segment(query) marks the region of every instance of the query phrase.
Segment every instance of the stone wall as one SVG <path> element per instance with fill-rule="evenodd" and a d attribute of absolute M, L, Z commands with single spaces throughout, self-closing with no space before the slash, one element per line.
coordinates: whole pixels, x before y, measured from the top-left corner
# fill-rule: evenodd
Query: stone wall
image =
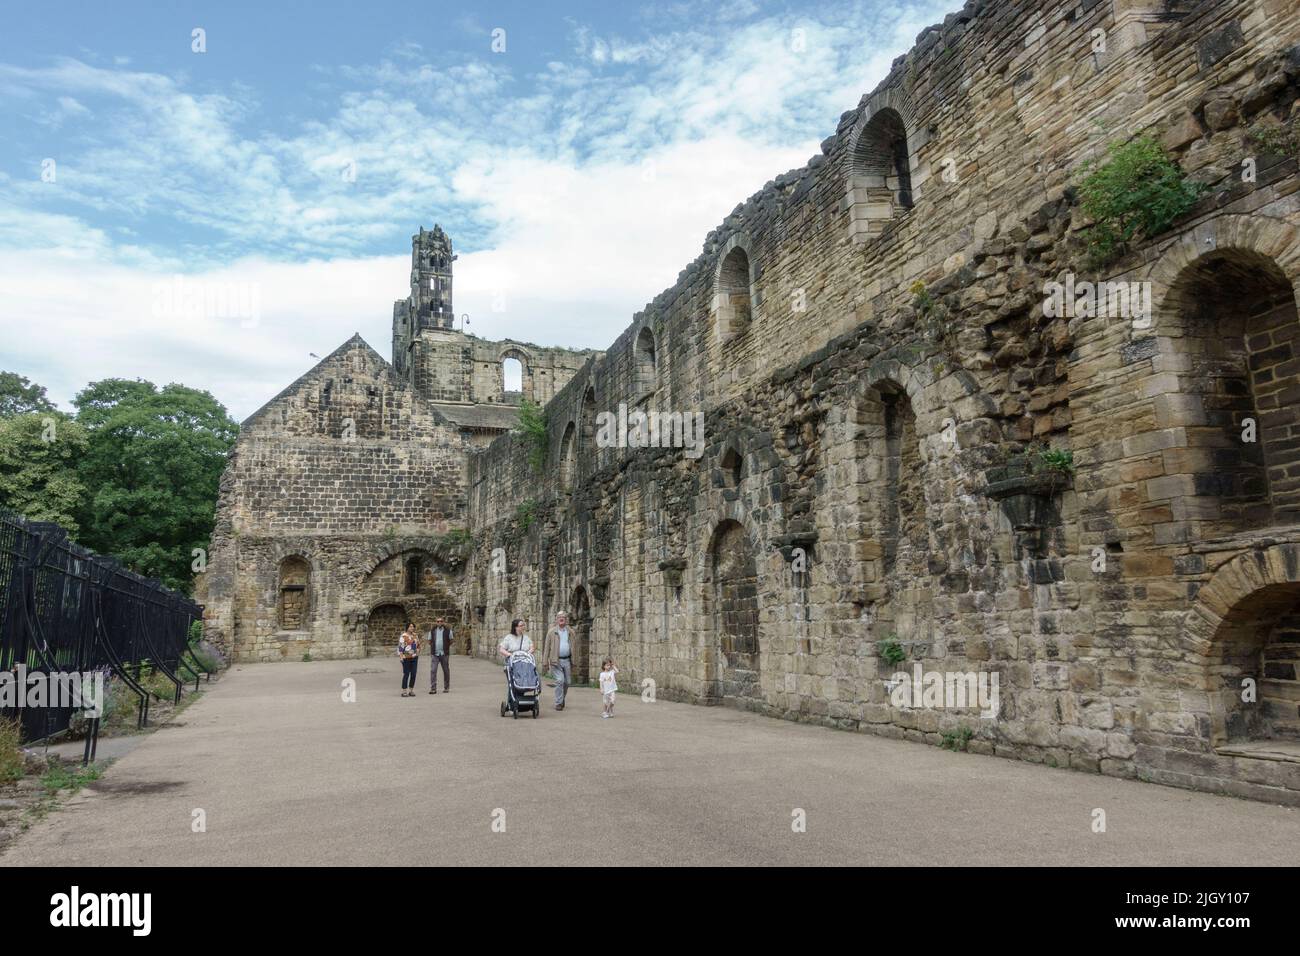
<path fill-rule="evenodd" d="M 395 375 L 387 362 L 356 336 L 244 422 L 223 477 L 208 570 L 198 578 L 209 638 L 242 661 L 363 656 L 368 649 L 392 650 L 401 627 L 367 628 L 372 609 L 388 607 L 391 617 L 409 615 L 422 624 L 441 611 L 460 615 L 468 446 L 459 433 Z"/>
<path fill-rule="evenodd" d="M 521 437 L 501 438 L 470 463 L 470 615 L 492 635 L 526 614 L 537 637 L 557 610 L 590 609 L 589 661 L 613 653 L 627 690 L 651 681 L 659 697 L 749 707 L 769 714 L 929 743 L 968 739 L 972 751 L 1300 804 L 1300 751 L 1284 746 L 1297 686 L 1284 674 L 1293 655 L 1269 642 L 1300 601 L 1300 528 L 1294 522 L 1293 416 L 1300 364 L 1290 351 L 1300 268 L 1300 189 L 1294 148 L 1270 151 L 1251 131 L 1295 124 L 1300 56 L 1300 12 L 1285 2 L 1115 3 L 974 2 L 925 33 L 802 168 L 777 177 L 706 237 L 703 253 L 548 403 L 547 466 L 530 474 Z M 1148 131 L 1208 192 L 1169 232 L 1136 246 L 1103 273 L 1088 272 L 1075 184 L 1108 143 Z M 703 449 L 610 447 L 599 439 L 601 416 L 653 411 L 704 416 Z M 1049 281 L 1146 282 L 1152 314 L 1051 316 L 1042 307 Z M 898 700 L 916 669 L 998 679 L 998 710 Z M 1242 700 L 1254 680 L 1267 706 Z M 1261 439 L 1243 440 L 1249 417 Z"/>

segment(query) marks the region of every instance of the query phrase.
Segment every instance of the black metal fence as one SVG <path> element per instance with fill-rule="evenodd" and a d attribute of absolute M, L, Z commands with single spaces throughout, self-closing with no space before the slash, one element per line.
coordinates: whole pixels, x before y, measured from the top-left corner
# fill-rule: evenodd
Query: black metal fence
<path fill-rule="evenodd" d="M 133 694 L 137 699 L 137 724 L 147 724 L 151 695 L 141 681 L 147 673 L 163 674 L 174 688 L 174 701 L 179 702 L 182 684 L 192 678 L 197 683 L 201 672 L 188 641 L 191 622 L 201 619 L 202 608 L 188 598 L 124 568 L 117 560 L 91 553 L 69 541 L 66 532 L 57 524 L 30 521 L 0 508 L 0 670 L 15 675 L 44 675 L 49 687 L 59 675 L 101 673 L 106 687 L 111 676 L 119 679 L 114 691 Z M 26 695 L 19 692 L 15 703 L 0 696 L 0 717 L 18 718 L 24 741 L 45 739 L 68 728 L 76 710 L 71 706 L 24 706 Z M 87 726 L 86 759 L 93 759 L 100 718 L 91 717 Z"/>

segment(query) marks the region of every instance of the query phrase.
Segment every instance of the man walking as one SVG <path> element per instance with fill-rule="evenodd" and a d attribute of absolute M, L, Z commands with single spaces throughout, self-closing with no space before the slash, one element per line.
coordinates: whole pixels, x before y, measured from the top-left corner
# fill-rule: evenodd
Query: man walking
<path fill-rule="evenodd" d="M 556 615 L 554 627 L 548 631 L 543 643 L 543 669 L 551 671 L 556 681 L 555 702 L 555 709 L 560 712 L 564 709 L 568 686 L 572 681 L 572 665 L 573 637 L 568 625 L 567 613 L 561 612 Z"/>
<path fill-rule="evenodd" d="M 444 692 L 449 692 L 449 659 L 451 652 L 453 637 L 453 630 L 446 625 L 445 618 L 440 616 L 427 637 L 433 657 L 431 664 L 431 677 L 430 694 L 437 694 L 437 679 L 439 666 L 442 670 L 444 679 Z"/>

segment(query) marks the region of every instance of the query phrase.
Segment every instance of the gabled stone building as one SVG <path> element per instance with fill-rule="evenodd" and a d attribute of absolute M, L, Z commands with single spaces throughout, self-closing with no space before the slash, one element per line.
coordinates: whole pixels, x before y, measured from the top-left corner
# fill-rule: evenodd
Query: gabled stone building
<path fill-rule="evenodd" d="M 1300 271 L 1300 9 L 1290 0 L 1201 2 L 974 0 L 923 34 L 882 83 L 845 114 L 819 154 L 740 204 L 705 241 L 702 253 L 548 403 L 547 463 L 541 476 L 528 469 L 521 436 L 504 436 L 470 460 L 472 619 L 498 634 L 520 613 L 539 621 L 565 609 L 578 622 L 586 674 L 612 653 L 627 688 L 971 751 L 1300 804 L 1300 322 L 1296 306 Z M 1086 265 L 1078 190 L 1085 162 L 1145 133 L 1206 192 L 1167 232 L 1136 244 L 1101 271 Z M 703 414 L 708 438 L 701 458 L 671 447 L 611 447 L 599 423 L 620 411 Z M 1105 310 L 1051 303 L 1054 283 L 1080 291 L 1100 282 Z M 996 681 L 996 707 L 949 694 Z"/>
<path fill-rule="evenodd" d="M 198 580 L 198 600 L 204 604 L 208 635 L 238 660 L 356 657 L 391 651 L 407 618 L 424 625 L 441 614 L 458 623 L 464 615 L 464 577 L 467 549 L 467 467 L 470 454 L 516 425 L 521 398 L 543 402 L 595 353 L 483 340 L 453 328 L 451 241 L 439 227 L 413 237 L 411 295 L 393 308 L 394 366 L 355 335 L 245 421 L 223 476 L 208 567 Z M 457 633 L 463 650 L 472 645 L 474 627 L 468 621 Z M 517 382 L 508 382 L 507 363 L 518 362 Z"/>

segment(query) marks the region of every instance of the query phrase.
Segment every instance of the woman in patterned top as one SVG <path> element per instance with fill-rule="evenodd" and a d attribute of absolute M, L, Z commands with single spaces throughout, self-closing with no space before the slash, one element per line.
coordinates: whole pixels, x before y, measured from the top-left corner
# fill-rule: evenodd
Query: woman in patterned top
<path fill-rule="evenodd" d="M 418 667 L 419 639 L 411 622 L 407 622 L 406 628 L 399 638 L 398 647 L 398 654 L 401 661 L 403 674 L 402 681 L 402 697 L 415 697 L 416 676 Z"/>

